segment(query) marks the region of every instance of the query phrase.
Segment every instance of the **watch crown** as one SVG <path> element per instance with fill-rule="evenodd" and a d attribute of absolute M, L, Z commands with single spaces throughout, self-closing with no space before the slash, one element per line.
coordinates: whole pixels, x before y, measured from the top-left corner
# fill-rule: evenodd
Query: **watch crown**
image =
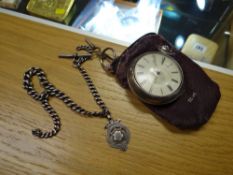
<path fill-rule="evenodd" d="M 170 55 L 174 55 L 174 53 L 172 49 L 173 48 L 171 48 L 167 45 L 162 45 L 162 47 L 161 45 L 159 49 L 162 53 Z"/>

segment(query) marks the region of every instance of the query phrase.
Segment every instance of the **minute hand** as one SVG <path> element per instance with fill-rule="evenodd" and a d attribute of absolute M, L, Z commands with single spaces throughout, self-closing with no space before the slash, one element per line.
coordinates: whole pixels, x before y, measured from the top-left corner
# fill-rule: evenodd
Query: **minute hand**
<path fill-rule="evenodd" d="M 151 86 L 149 92 L 152 93 L 152 91 L 157 79 L 158 79 L 158 75 L 156 75 L 158 74 L 154 75 L 154 78 Z M 154 73 L 153 72 L 153 74 L 154 74 Z"/>

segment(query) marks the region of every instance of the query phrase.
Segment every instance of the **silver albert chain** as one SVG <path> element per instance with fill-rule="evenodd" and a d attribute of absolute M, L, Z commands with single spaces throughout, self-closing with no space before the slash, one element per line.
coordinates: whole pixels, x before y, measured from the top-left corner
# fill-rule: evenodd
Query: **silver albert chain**
<path fill-rule="evenodd" d="M 29 95 L 34 99 L 40 102 L 45 111 L 47 111 L 52 119 L 54 124 L 54 128 L 49 131 L 43 131 L 40 129 L 36 129 L 32 130 L 32 134 L 40 138 L 49 138 L 54 136 L 60 131 L 61 125 L 60 119 L 57 113 L 49 103 L 49 97 L 56 97 L 64 102 L 64 104 L 72 110 L 84 116 L 93 117 L 99 117 L 108 119 L 108 123 L 105 127 L 107 130 L 107 141 L 111 147 L 126 151 L 130 138 L 130 133 L 127 127 L 121 124 L 120 120 L 114 120 L 111 115 L 110 111 L 101 98 L 93 82 L 85 69 L 81 65 L 86 61 L 92 58 L 93 54 L 95 54 L 103 60 L 112 58 L 106 54 L 106 51 L 112 48 L 108 48 L 101 52 L 100 48 L 96 47 L 90 42 L 86 41 L 88 45 L 82 46 L 77 47 L 77 51 L 85 51 L 89 53 L 85 55 L 72 54 L 74 55 L 60 55 L 59 58 L 64 58 L 73 59 L 73 63 L 75 68 L 77 68 L 83 77 L 96 103 L 99 107 L 102 110 L 98 112 L 94 111 L 89 111 L 80 106 L 76 103 L 68 96 L 63 92 L 58 89 L 52 84 L 48 81 L 44 71 L 40 68 L 33 67 L 26 71 L 24 75 L 23 85 Z M 45 90 L 41 93 L 36 92 L 32 83 L 32 76 L 38 76 L 41 85 Z"/>

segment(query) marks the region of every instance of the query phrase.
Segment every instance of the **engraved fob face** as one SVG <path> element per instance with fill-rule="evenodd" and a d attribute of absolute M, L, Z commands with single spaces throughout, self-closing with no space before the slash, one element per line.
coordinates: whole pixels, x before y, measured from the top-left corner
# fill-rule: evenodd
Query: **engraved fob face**
<path fill-rule="evenodd" d="M 141 55 L 133 61 L 130 67 L 128 74 L 128 82 L 131 89 L 135 95 L 143 101 L 147 103 L 154 104 L 166 104 L 171 102 L 178 98 L 181 93 L 182 86 L 183 82 L 183 73 L 181 68 L 175 59 L 170 56 L 160 52 L 148 52 Z"/>

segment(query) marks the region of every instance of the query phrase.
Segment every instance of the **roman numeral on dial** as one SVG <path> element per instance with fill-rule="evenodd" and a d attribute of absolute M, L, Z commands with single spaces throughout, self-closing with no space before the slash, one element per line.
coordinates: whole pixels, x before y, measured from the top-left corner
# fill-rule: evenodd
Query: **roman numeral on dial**
<path fill-rule="evenodd" d="M 164 94 L 163 91 L 162 87 L 160 90 L 162 96 Z"/>
<path fill-rule="evenodd" d="M 143 68 L 145 68 L 143 65 L 139 64 L 138 63 L 138 67 Z"/>
<path fill-rule="evenodd" d="M 149 62 L 147 58 L 143 58 L 143 59 L 146 63 L 150 63 Z"/>
<path fill-rule="evenodd" d="M 162 60 L 161 65 L 163 65 L 165 61 L 166 57 L 163 57 Z"/>
<path fill-rule="evenodd" d="M 151 85 L 149 92 L 150 93 L 152 94 L 153 89 L 153 85 Z"/>
<path fill-rule="evenodd" d="M 143 75 L 145 73 L 143 72 L 136 72 L 137 75 Z"/>
<path fill-rule="evenodd" d="M 170 73 L 174 74 L 177 74 L 179 72 L 177 71 L 174 71 Z"/>
<path fill-rule="evenodd" d="M 173 83 L 178 83 L 178 80 L 174 79 L 171 79 L 171 81 L 175 82 Z"/>
<path fill-rule="evenodd" d="M 142 85 L 140 86 L 143 86 L 147 81 L 148 80 L 144 80 L 138 84 Z"/>
<path fill-rule="evenodd" d="M 169 85 L 167 85 L 167 88 L 171 91 L 173 91 L 173 88 Z"/>
<path fill-rule="evenodd" d="M 157 56 L 153 55 L 153 60 L 154 66 L 157 66 L 157 62 L 156 57 Z"/>

